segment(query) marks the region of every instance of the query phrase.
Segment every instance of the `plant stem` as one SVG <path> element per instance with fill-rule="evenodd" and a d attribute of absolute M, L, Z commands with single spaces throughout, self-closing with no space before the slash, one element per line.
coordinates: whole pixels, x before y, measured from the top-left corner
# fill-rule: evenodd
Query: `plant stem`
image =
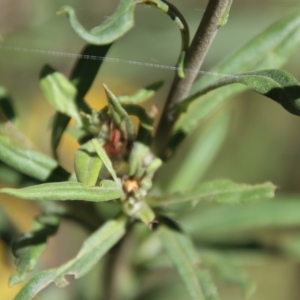
<path fill-rule="evenodd" d="M 164 156 L 164 151 L 171 134 L 171 131 L 174 124 L 174 120 L 170 120 L 168 113 L 169 109 L 184 99 L 188 94 L 198 74 L 210 46 L 215 36 L 220 24 L 222 18 L 228 6 L 229 0 L 209 0 L 207 7 L 191 44 L 188 50 L 185 62 L 185 77 L 181 79 L 178 75 L 178 72 L 176 72 L 161 118 L 158 127 L 154 141 L 154 151 L 160 156 Z"/>

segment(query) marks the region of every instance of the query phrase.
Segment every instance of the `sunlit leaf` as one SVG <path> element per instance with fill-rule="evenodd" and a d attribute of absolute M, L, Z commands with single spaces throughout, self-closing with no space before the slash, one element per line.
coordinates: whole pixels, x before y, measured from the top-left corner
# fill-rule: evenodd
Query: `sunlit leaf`
<path fill-rule="evenodd" d="M 20 189 L 6 188 L 1 189 L 0 192 L 24 199 L 31 200 L 49 201 L 70 200 L 78 200 L 91 201 L 98 202 L 111 200 L 119 198 L 123 195 L 122 191 L 113 181 L 105 180 L 100 183 L 100 186 L 92 187 L 87 187 L 82 184 L 78 182 L 60 182 L 48 183 L 37 185 L 32 186 Z"/>
<path fill-rule="evenodd" d="M 58 181 L 67 180 L 71 175 L 59 165 L 56 161 L 49 157 L 35 150 L 28 148 L 23 148 L 15 144 L 10 142 L 7 138 L 0 135 L 0 159 L 8 165 L 14 168 L 22 173 L 32 177 L 38 180 L 45 181 Z"/>
<path fill-rule="evenodd" d="M 81 120 L 79 112 L 79 108 L 77 106 L 77 91 L 73 84 L 62 74 L 55 70 L 50 66 L 46 65 L 42 70 L 40 76 L 40 84 L 43 91 L 47 99 L 54 108 L 59 112 L 74 118 L 78 126 L 82 125 L 81 124 Z"/>
<path fill-rule="evenodd" d="M 74 163 L 76 176 L 78 181 L 87 186 L 95 186 L 99 176 L 100 171 L 102 166 L 102 162 L 99 156 L 96 151 L 92 141 L 88 141 L 88 142 L 78 148 L 75 155 L 75 161 Z"/>
<path fill-rule="evenodd" d="M 191 241 L 189 237 L 177 231 L 171 229 L 166 226 L 162 225 L 158 230 L 158 234 L 165 249 L 167 254 L 172 262 L 187 290 L 191 299 L 200 300 L 205 299 L 198 278 L 197 270 L 199 262 L 197 254 Z"/>
<path fill-rule="evenodd" d="M 12 275 L 9 280 L 9 286 L 12 286 L 24 280 L 25 275 L 30 272 L 34 269 L 43 251 L 45 250 L 48 237 L 56 233 L 60 222 L 60 217 L 53 215 L 42 215 L 33 220 L 32 231 L 25 233 L 16 240 L 13 244 L 13 251 L 16 258 L 15 262 L 17 267 L 17 274 Z"/>
<path fill-rule="evenodd" d="M 204 88 L 184 101 L 179 106 L 179 110 L 185 110 L 189 104 L 202 95 L 226 85 L 237 83 L 243 84 L 255 91 L 279 103 L 289 112 L 296 115 L 300 115 L 300 87 L 298 81 L 286 71 L 275 69 L 256 71 L 232 75 L 224 78 Z"/>
<path fill-rule="evenodd" d="M 69 261 L 58 268 L 41 272 L 36 275 L 23 287 L 16 297 L 15 300 L 31 299 L 52 282 L 55 282 L 56 285 L 60 287 L 64 287 L 68 284 L 68 280 L 64 277 L 68 275 L 73 275 L 76 279 L 81 277 L 91 270 L 103 255 L 117 243 L 125 233 L 126 218 L 122 217 L 118 219 L 109 221 L 89 237 L 84 243 L 81 249 L 75 258 Z"/>
<path fill-rule="evenodd" d="M 166 205 L 189 201 L 196 203 L 199 201 L 205 201 L 213 203 L 220 203 L 233 204 L 244 203 L 268 199 L 273 198 L 276 186 L 269 182 L 261 184 L 256 185 L 240 184 L 235 183 L 229 180 L 216 180 L 200 184 L 192 189 L 182 192 L 174 193 L 173 195 L 169 195 L 163 196 L 159 198 L 154 198 L 149 197 L 147 202 L 151 205 Z"/>
<path fill-rule="evenodd" d="M 61 7 L 57 14 L 67 14 L 71 26 L 76 33 L 83 39 L 89 43 L 97 45 L 102 45 L 109 44 L 113 42 L 119 38 L 132 28 L 134 24 L 134 6 L 141 1 L 137 0 L 125 0 L 121 1 L 114 14 L 108 18 L 98 26 L 93 28 L 90 32 L 84 29 L 84 28 L 78 21 L 75 12 L 73 8 L 69 6 L 65 6 Z"/>

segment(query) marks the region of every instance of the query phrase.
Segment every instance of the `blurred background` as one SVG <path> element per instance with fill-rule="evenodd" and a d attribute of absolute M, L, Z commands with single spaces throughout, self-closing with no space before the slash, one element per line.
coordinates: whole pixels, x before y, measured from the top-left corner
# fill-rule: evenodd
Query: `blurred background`
<path fill-rule="evenodd" d="M 91 28 L 99 24 L 113 13 L 119 1 L 115 0 L 51 0 L 0 0 L 0 34 L 3 40 L 0 46 L 0 84 L 9 91 L 18 116 L 17 124 L 21 131 L 31 139 L 43 153 L 50 154 L 50 138 L 49 121 L 54 112 L 41 93 L 38 80 L 40 70 L 46 62 L 66 75 L 70 72 L 75 61 L 70 54 L 77 54 L 85 44 L 72 30 L 65 16 L 56 16 L 55 12 L 65 3 L 74 7 L 80 20 L 86 28 Z M 279 187 L 279 194 L 300 194 L 300 161 L 298 157 L 300 150 L 300 119 L 288 113 L 277 104 L 249 90 L 228 102 L 223 108 L 232 108 L 232 119 L 229 133 L 216 159 L 202 180 L 221 178 L 229 178 L 237 182 L 254 183 L 271 181 Z M 161 12 L 151 7 L 137 6 L 135 15 L 136 27 L 114 44 L 108 55 L 113 61 L 105 62 L 93 86 L 86 99 L 92 107 L 99 109 L 106 103 L 101 83 L 104 82 L 116 94 L 132 93 L 139 88 L 159 80 L 164 80 L 165 84 L 148 104 L 155 103 L 161 108 L 173 78 L 174 71 L 163 68 L 156 68 L 155 64 L 172 66 L 176 63 L 180 49 L 180 35 L 174 23 Z M 215 64 L 224 59 L 274 22 L 300 8 L 299 1 L 292 0 L 252 1 L 240 0 L 234 1 L 227 25 L 219 31 L 203 66 L 203 71 L 207 70 Z M 256 265 L 245 266 L 251 277 L 258 282 L 258 288 L 252 299 L 286 299 L 293 300 L 300 299 L 300 291 L 297 285 L 299 279 L 299 266 L 293 262 L 276 258 L 261 259 Z M 43 258 L 43 268 L 56 265 L 75 255 L 85 234 L 79 227 L 75 229 L 66 222 L 55 239 L 51 239 L 50 244 Z M 15 235 L 29 229 L 32 217 L 39 212 L 34 204 L 1 196 L 0 232 L 6 233 L 7 220 L 11 224 Z M 11 299 L 19 286 L 12 289 L 7 288 L 7 279 L 14 269 L 12 258 L 7 256 L 9 247 L 11 241 L 3 236 L 0 245 L 0 289 L 1 299 Z M 206 6 L 207 1 L 197 0 L 172 0 L 188 21 L 193 35 Z M 77 145 L 72 138 L 65 135 L 59 149 L 61 161 L 64 167 L 72 171 L 73 156 Z M 53 299 L 55 294 L 60 299 L 82 299 L 70 288 L 62 290 L 51 288 L 46 290 L 39 299 Z M 300 81 L 300 71 L 298 67 L 300 59 L 300 50 L 290 60 L 283 68 L 291 73 Z M 220 285 L 221 293 L 225 300 L 241 299 L 240 295 L 227 286 Z M 68 242 L 63 253 L 55 253 L 56 246 L 67 238 Z M 92 294 L 85 299 L 95 299 Z M 149 67 L 142 63 L 154 65 Z"/>

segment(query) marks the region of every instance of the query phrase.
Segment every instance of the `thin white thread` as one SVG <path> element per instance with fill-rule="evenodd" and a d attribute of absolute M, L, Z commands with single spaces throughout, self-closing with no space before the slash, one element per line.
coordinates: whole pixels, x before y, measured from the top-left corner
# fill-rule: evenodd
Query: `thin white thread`
<path fill-rule="evenodd" d="M 57 56 L 74 58 L 81 59 L 97 60 L 106 62 L 131 64 L 134 65 L 162 69 L 174 71 L 178 70 L 178 67 L 174 66 L 161 64 L 152 62 L 151 63 L 132 60 L 127 60 L 118 58 L 110 57 L 105 57 L 90 55 L 85 55 L 76 53 L 51 50 L 40 49 L 23 47 L 13 46 L 0 45 L 0 49 L 36 54 L 45 55 Z M 221 73 L 209 71 L 204 71 L 200 70 L 198 71 L 194 69 L 183 69 L 187 72 L 195 72 L 198 74 L 204 74 L 216 76 L 232 76 L 232 74 Z"/>

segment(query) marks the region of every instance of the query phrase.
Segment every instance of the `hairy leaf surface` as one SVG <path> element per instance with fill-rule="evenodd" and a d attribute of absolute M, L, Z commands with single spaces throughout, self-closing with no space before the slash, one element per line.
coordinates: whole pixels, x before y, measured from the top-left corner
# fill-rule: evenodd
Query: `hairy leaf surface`
<path fill-rule="evenodd" d="M 7 188 L 3 188 L 0 192 L 24 199 L 31 200 L 49 201 L 70 200 L 78 200 L 91 201 L 96 202 L 107 201 L 120 198 L 123 194 L 122 190 L 112 181 L 105 180 L 100 183 L 100 186 L 92 187 L 87 187 L 82 184 L 78 182 L 60 182 L 48 183 L 37 185 L 32 186 L 20 189 Z"/>
<path fill-rule="evenodd" d="M 78 181 L 87 186 L 95 186 L 102 166 L 102 162 L 96 151 L 92 141 L 88 141 L 88 142 L 78 148 L 75 155 L 75 170 L 76 176 Z"/>
<path fill-rule="evenodd" d="M 88 31 L 81 25 L 77 19 L 74 9 L 69 6 L 63 6 L 57 13 L 58 15 L 63 14 L 67 14 L 71 26 L 76 33 L 83 39 L 91 44 L 100 45 L 110 44 L 118 39 L 131 29 L 134 25 L 134 11 L 135 5 L 144 3 L 149 4 L 157 8 L 170 15 L 182 32 L 185 26 L 186 27 L 186 23 L 182 16 L 174 6 L 163 1 L 159 0 L 121 0 L 119 5 L 113 14 L 98 26 L 95 27 Z M 189 38 L 187 31 L 186 35 L 182 35 L 182 43 L 187 46 Z"/>
<path fill-rule="evenodd" d="M 69 261 L 58 268 L 41 272 L 34 276 L 21 290 L 16 297 L 15 300 L 23 300 L 25 299 L 30 300 L 53 281 L 58 287 L 64 287 L 69 284 L 65 276 L 68 275 L 73 275 L 76 279 L 81 277 L 91 270 L 103 255 L 117 243 L 125 233 L 126 218 L 122 217 L 116 220 L 111 220 L 106 223 L 89 237 L 84 243 L 81 249 L 75 258 Z"/>

